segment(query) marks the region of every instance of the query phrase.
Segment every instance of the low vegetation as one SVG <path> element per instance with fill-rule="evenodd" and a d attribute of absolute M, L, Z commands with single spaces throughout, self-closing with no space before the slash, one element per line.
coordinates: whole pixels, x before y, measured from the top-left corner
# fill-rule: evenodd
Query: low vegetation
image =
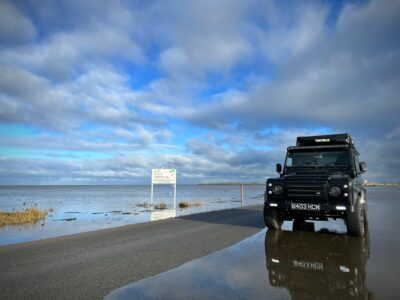
<path fill-rule="evenodd" d="M 135 206 L 140 207 L 147 208 L 148 207 L 148 203 L 144 202 L 140 203 L 139 203 Z"/>
<path fill-rule="evenodd" d="M 191 203 L 186 201 L 182 202 L 179 203 L 179 208 L 189 208 Z"/>
<path fill-rule="evenodd" d="M 179 203 L 179 208 L 183 208 L 198 207 L 202 206 L 202 204 L 201 200 L 196 200 L 192 202 L 188 201 L 183 201 Z"/>
<path fill-rule="evenodd" d="M 76 218 L 65 218 L 63 219 L 58 220 L 60 221 L 74 221 L 78 219 Z"/>
<path fill-rule="evenodd" d="M 4 212 L 0 212 L 0 226 L 24 224 L 31 223 L 35 223 L 46 218 L 47 212 L 43 210 L 43 211 L 36 208 L 29 208 L 23 211 Z"/>
<path fill-rule="evenodd" d="M 155 204 L 154 207 L 156 209 L 166 209 L 167 207 L 166 203 L 162 202 L 161 203 Z"/>

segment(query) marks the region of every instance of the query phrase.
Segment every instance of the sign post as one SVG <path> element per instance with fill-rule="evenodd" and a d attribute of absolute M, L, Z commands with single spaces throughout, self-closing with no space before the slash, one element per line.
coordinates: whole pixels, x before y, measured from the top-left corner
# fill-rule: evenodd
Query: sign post
<path fill-rule="evenodd" d="M 241 195 L 241 207 L 245 206 L 244 205 L 244 188 L 243 184 L 240 185 Z"/>
<path fill-rule="evenodd" d="M 154 193 L 154 184 L 169 184 L 173 185 L 174 191 L 173 197 L 174 205 L 174 210 L 176 210 L 176 169 L 152 169 L 151 190 L 151 209 L 152 209 Z"/>

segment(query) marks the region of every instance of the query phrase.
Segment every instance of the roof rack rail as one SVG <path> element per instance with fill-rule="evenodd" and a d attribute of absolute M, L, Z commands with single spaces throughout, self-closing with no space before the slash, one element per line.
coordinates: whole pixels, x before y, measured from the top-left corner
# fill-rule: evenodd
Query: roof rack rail
<path fill-rule="evenodd" d="M 349 145 L 354 148 L 355 148 L 355 146 L 350 134 L 346 133 L 342 134 L 323 135 L 315 136 L 309 136 L 297 137 L 297 140 L 296 145 L 299 146 L 305 146 L 336 145 L 341 145 L 345 144 Z"/>

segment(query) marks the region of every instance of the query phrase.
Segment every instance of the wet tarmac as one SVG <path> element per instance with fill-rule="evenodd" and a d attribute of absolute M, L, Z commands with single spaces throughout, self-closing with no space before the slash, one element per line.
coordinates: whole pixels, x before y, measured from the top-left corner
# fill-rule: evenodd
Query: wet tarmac
<path fill-rule="evenodd" d="M 283 231 L 270 231 L 266 229 L 228 248 L 193 261 L 171 270 L 133 283 L 113 291 L 105 299 L 400 299 L 400 263 L 398 257 L 400 250 L 400 209 L 399 188 L 385 192 L 385 197 L 378 198 L 380 190 L 374 190 L 369 193 L 369 222 L 365 236 L 361 238 L 348 236 L 346 232 L 346 228 L 341 220 L 309 223 L 293 231 L 292 222 L 285 222 Z"/>

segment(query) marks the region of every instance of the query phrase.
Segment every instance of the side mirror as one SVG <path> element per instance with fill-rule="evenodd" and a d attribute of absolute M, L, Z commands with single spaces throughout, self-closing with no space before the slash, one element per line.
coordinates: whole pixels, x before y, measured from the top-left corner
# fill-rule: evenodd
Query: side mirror
<path fill-rule="evenodd" d="M 367 166 L 365 162 L 360 162 L 359 165 L 359 167 L 362 173 L 363 173 L 367 171 Z"/>
<path fill-rule="evenodd" d="M 276 164 L 276 171 L 279 173 L 283 172 L 282 171 L 282 165 L 280 164 Z"/>

